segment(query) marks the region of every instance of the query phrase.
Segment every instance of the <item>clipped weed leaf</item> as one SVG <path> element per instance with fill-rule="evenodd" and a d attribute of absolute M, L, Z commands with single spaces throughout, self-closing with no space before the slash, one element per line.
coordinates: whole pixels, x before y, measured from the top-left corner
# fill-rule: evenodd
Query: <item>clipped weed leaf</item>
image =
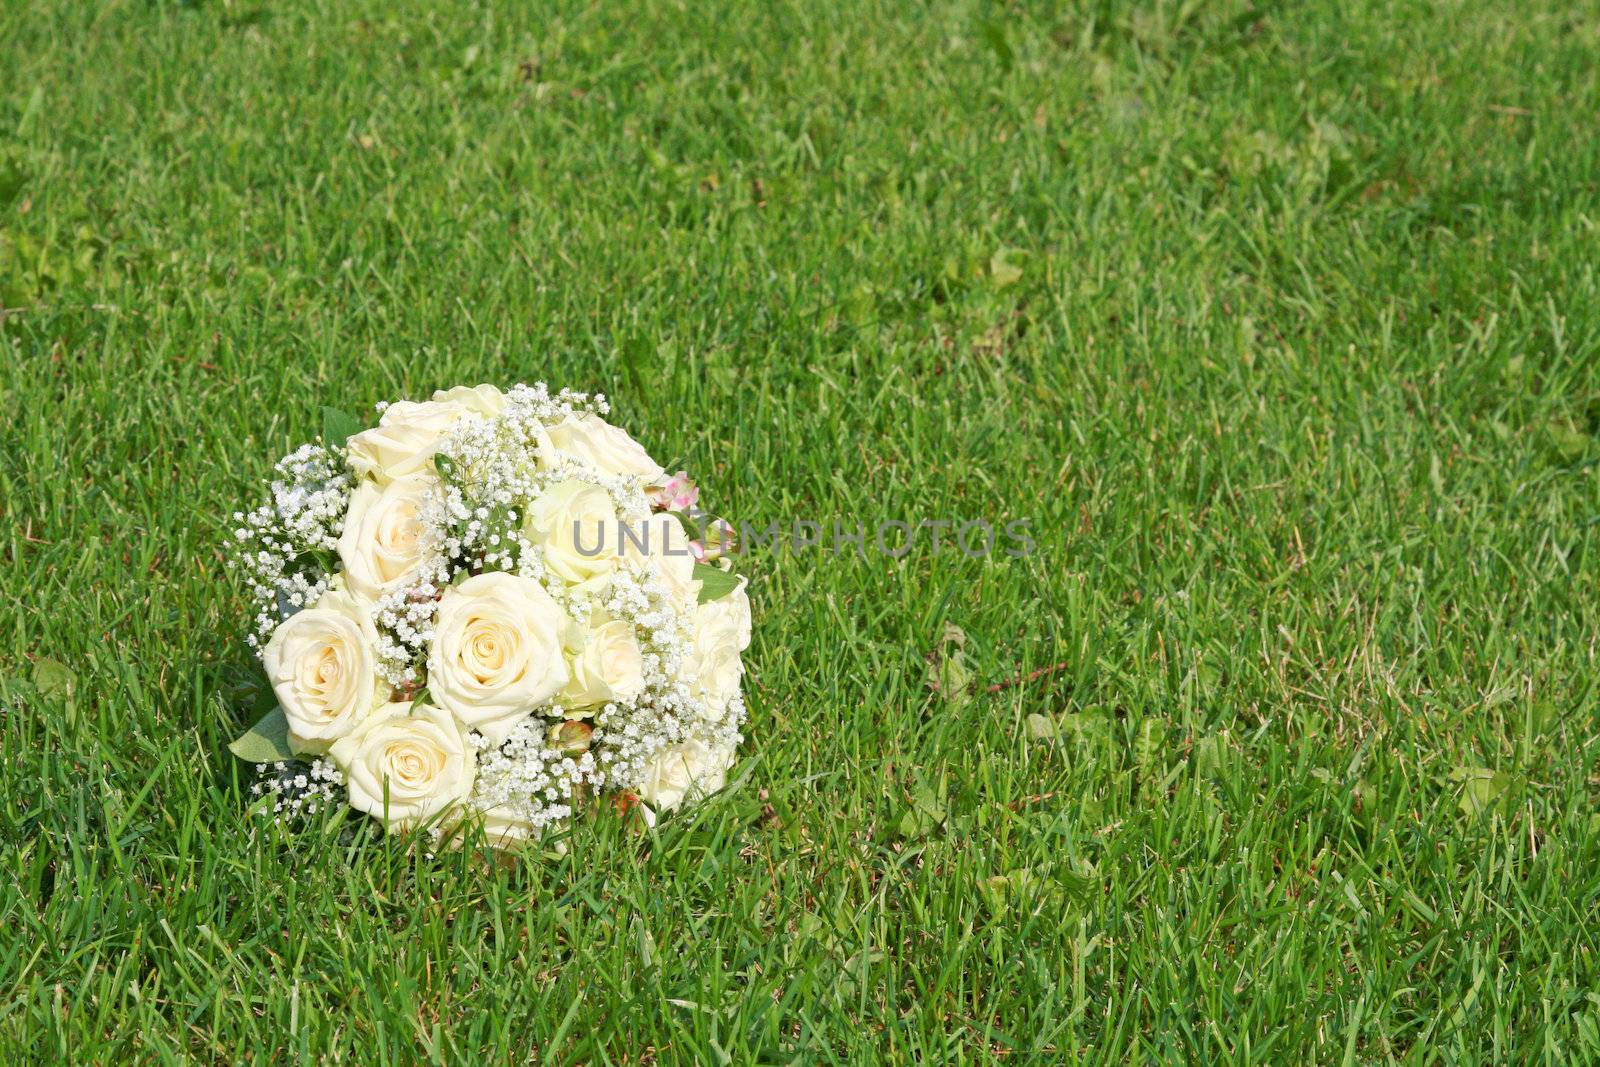
<path fill-rule="evenodd" d="M 1154 775 L 1159 768 L 1159 749 L 1165 738 L 1165 731 L 1163 725 L 1153 718 L 1146 718 L 1141 722 L 1134 742 L 1132 751 L 1134 766 L 1142 777 L 1148 778 Z"/>
<path fill-rule="evenodd" d="M 9 207 L 19 196 L 28 179 L 28 174 L 16 160 L 0 155 L 0 208 Z"/>
<path fill-rule="evenodd" d="M 1017 250 L 1001 248 L 994 253 L 989 263 L 991 279 L 997 288 L 1006 288 L 1020 281 L 1024 272 L 1024 254 Z"/>
<path fill-rule="evenodd" d="M 983 42 L 995 55 L 1003 72 L 1009 72 L 1013 67 L 1015 60 L 1014 51 L 1008 40 L 1004 27 L 997 20 L 985 19 L 979 23 L 978 29 Z"/>
<path fill-rule="evenodd" d="M 1546 428 L 1546 436 L 1550 453 L 1555 460 L 1564 464 L 1574 463 L 1583 458 L 1589 447 L 1590 439 L 1585 432 L 1568 419 L 1554 419 Z"/>
<path fill-rule="evenodd" d="M 1195 743 L 1192 756 L 1192 764 L 1197 775 L 1203 778 L 1211 778 L 1218 777 L 1223 768 L 1224 758 L 1224 742 L 1218 734 L 1208 734 Z"/>
<path fill-rule="evenodd" d="M 45 657 L 34 660 L 32 675 L 33 683 L 41 696 L 47 698 L 69 699 L 77 686 L 77 676 L 72 670 L 57 660 Z"/>
<path fill-rule="evenodd" d="M 1468 816 L 1479 815 L 1496 809 L 1513 783 L 1511 775 L 1504 771 L 1493 771 L 1483 768 L 1459 768 L 1450 774 L 1452 778 L 1463 782 L 1458 807 L 1462 814 Z"/>
<path fill-rule="evenodd" d="M 959 708 L 966 703 L 972 690 L 973 676 L 967 662 L 965 650 L 968 635 L 955 623 L 945 622 L 938 645 L 930 656 L 927 677 L 927 685 L 953 709 Z"/>
<path fill-rule="evenodd" d="M 926 781 L 919 778 L 912 790 L 911 800 L 897 824 L 897 831 L 901 837 L 908 839 L 922 838 L 946 821 L 946 811 L 938 794 Z"/>

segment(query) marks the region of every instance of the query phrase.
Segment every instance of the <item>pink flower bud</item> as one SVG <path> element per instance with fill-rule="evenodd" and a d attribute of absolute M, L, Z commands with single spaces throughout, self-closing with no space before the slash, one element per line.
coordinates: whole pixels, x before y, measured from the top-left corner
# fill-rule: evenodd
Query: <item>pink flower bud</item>
<path fill-rule="evenodd" d="M 687 511 L 694 506 L 698 499 L 699 489 L 689 478 L 685 471 L 680 471 L 664 485 L 652 487 L 646 491 L 654 507 L 670 511 Z"/>

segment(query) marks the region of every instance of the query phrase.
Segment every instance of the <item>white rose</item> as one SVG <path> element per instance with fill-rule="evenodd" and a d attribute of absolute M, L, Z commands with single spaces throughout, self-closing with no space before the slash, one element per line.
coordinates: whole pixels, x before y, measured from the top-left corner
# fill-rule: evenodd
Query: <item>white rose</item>
<path fill-rule="evenodd" d="M 535 580 L 497 571 L 475 576 L 444 590 L 437 613 L 433 648 L 428 664 L 428 688 L 434 700 L 497 745 L 502 743 L 521 720 L 564 687 L 570 676 L 562 651 L 562 635 L 571 623 L 543 587 Z"/>
<path fill-rule="evenodd" d="M 732 749 L 714 749 L 697 740 L 690 740 L 664 749 L 650 764 L 638 792 L 642 800 L 659 811 L 673 810 L 687 799 L 697 799 L 723 788 L 733 757 Z"/>
<path fill-rule="evenodd" d="M 539 831 L 534 828 L 531 822 L 507 806 L 497 806 L 481 811 L 479 817 L 486 841 L 490 847 L 503 850 L 513 849 L 538 836 Z"/>
<path fill-rule="evenodd" d="M 375 600 L 413 581 L 429 552 L 420 515 L 426 493 L 438 483 L 428 475 L 418 474 L 391 481 L 381 487 L 373 482 L 361 482 L 351 497 L 337 549 L 350 587 L 361 595 Z"/>
<path fill-rule="evenodd" d="M 465 412 L 486 417 L 492 417 L 500 414 L 507 404 L 504 394 L 492 384 L 482 384 L 475 386 L 460 386 L 447 390 L 436 391 L 431 398 L 434 403 L 454 404 Z"/>
<path fill-rule="evenodd" d="M 561 695 L 562 702 L 573 708 L 612 702 L 629 703 L 638 697 L 645 685 L 643 655 L 633 623 L 623 620 L 609 620 L 593 625 L 587 633 L 582 651 L 571 662 L 571 679 Z"/>
<path fill-rule="evenodd" d="M 263 653 L 263 666 L 288 722 L 290 746 L 297 752 L 324 753 L 328 745 L 356 729 L 383 701 L 390 688 L 378 675 L 378 635 L 365 605 L 346 591 L 329 591 L 312 606 L 295 614 L 276 627 Z"/>
<path fill-rule="evenodd" d="M 376 427 L 352 436 L 345 445 L 351 467 L 361 475 L 369 475 L 380 484 L 429 469 L 439 445 L 468 408 L 459 403 L 401 401 L 392 404 L 385 410 Z"/>
<path fill-rule="evenodd" d="M 412 710 L 408 702 L 386 704 L 354 733 L 335 742 L 328 753 L 346 776 L 351 806 L 382 819 L 391 831 L 405 828 L 430 819 L 467 798 L 475 777 L 475 758 L 462 728 L 445 710 L 425 705 Z"/>
<path fill-rule="evenodd" d="M 654 572 L 680 604 L 689 605 L 696 601 L 702 583 L 693 577 L 695 558 L 689 546 L 689 536 L 679 521 L 668 513 L 657 513 L 625 530 L 620 538 L 625 558 Z"/>
<path fill-rule="evenodd" d="M 529 842 L 540 838 L 542 831 L 508 805 L 473 811 L 472 817 L 483 830 L 485 842 L 490 848 L 506 852 L 518 849 Z M 469 842 L 468 823 L 464 822 L 457 827 L 458 831 L 450 837 L 450 845 L 458 848 Z M 568 847 L 565 841 L 557 840 L 547 845 L 548 851 L 558 855 L 567 855 Z"/>
<path fill-rule="evenodd" d="M 586 462 L 603 474 L 636 476 L 647 481 L 656 479 L 664 472 L 662 467 L 651 458 L 644 448 L 625 431 L 608 423 L 596 414 L 568 415 L 563 421 L 548 429 L 548 441 L 558 455 L 546 457 L 546 464 L 553 467 L 562 454 Z"/>
<path fill-rule="evenodd" d="M 553 486 L 532 503 L 524 522 L 523 532 L 532 544 L 543 549 L 545 563 L 553 574 L 577 588 L 577 592 L 598 592 L 605 587 L 618 562 L 619 522 L 610 495 L 598 486 L 576 479 L 567 479 Z"/>
<path fill-rule="evenodd" d="M 535 834 L 531 822 L 507 806 L 496 806 L 474 813 L 481 826 L 487 843 L 491 848 L 508 849 L 519 846 Z"/>
<path fill-rule="evenodd" d="M 696 611 L 695 638 L 690 662 L 695 676 L 694 695 L 701 704 L 701 715 L 714 721 L 723 717 L 728 702 L 738 691 L 743 673 L 743 666 L 740 654 L 749 644 L 751 633 L 751 619 L 745 584 L 742 580 L 734 591 L 719 599 L 699 605 Z"/>

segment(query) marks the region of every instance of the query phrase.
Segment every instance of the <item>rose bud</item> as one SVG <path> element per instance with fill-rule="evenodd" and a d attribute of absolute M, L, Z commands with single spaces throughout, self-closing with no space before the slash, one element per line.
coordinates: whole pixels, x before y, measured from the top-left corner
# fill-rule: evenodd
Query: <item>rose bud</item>
<path fill-rule="evenodd" d="M 589 724 L 578 720 L 567 720 L 551 728 L 548 737 L 552 747 L 565 755 L 573 756 L 580 755 L 588 751 L 593 730 Z"/>
<path fill-rule="evenodd" d="M 718 518 L 706 524 L 703 543 L 696 542 L 700 549 L 695 553 L 698 562 L 707 562 L 724 556 L 737 554 L 736 532 L 733 526 L 725 520 Z"/>
<path fill-rule="evenodd" d="M 613 797 L 612 806 L 619 816 L 636 829 L 652 829 L 657 823 L 657 817 L 654 811 L 635 794 L 630 792 L 620 792 Z"/>

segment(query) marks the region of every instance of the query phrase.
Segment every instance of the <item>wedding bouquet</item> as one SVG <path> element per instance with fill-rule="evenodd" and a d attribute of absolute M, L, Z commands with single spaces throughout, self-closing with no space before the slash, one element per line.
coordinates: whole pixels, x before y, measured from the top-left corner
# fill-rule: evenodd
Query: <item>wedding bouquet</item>
<path fill-rule="evenodd" d="M 445 837 L 478 823 L 496 847 L 515 846 L 606 795 L 623 811 L 638 804 L 645 819 L 721 788 L 742 737 L 741 653 L 749 643 L 751 620 L 744 579 L 732 573 L 732 527 L 697 510 L 698 490 L 683 471 L 670 477 L 628 433 L 606 421 L 607 400 L 538 384 L 501 391 L 489 384 L 437 392 L 430 401 L 389 403 L 372 429 L 329 408 L 320 441 L 302 446 L 277 463 L 269 501 L 248 514 L 236 512 L 232 564 L 245 578 L 259 612 L 249 642 L 258 652 L 278 706 L 230 746 L 239 757 L 266 766 L 256 792 L 271 794 L 277 813 L 298 813 L 337 801 L 378 819 L 390 830 L 424 828 Z"/>

